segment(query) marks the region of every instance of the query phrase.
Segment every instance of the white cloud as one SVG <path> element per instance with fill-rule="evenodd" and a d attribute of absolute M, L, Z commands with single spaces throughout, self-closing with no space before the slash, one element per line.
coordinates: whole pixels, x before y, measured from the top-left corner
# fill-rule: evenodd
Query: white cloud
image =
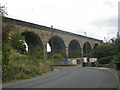
<path fill-rule="evenodd" d="M 50 26 L 53 25 L 54 27 L 55 28 L 75 33 L 84 35 L 84 32 L 87 32 L 87 36 L 93 37 L 94 38 L 103 39 L 104 37 L 108 37 L 107 33 L 112 32 L 108 30 L 114 30 L 110 28 L 109 28 L 107 24 L 103 25 L 101 27 L 98 25 L 92 25 L 93 22 L 101 22 L 101 23 L 107 20 L 112 17 L 117 17 L 118 11 L 117 7 L 118 3 L 118 0 L 10 0 L 2 0 L 2 3 L 7 3 L 8 13 L 10 17 L 16 18 L 28 21 L 42 25 L 46 26 Z M 114 37 L 114 36 L 116 32 L 113 32 L 109 34 L 111 38 Z M 113 23 L 113 27 L 114 29 L 114 25 Z M 109 22 L 108 23 L 109 25 Z"/>

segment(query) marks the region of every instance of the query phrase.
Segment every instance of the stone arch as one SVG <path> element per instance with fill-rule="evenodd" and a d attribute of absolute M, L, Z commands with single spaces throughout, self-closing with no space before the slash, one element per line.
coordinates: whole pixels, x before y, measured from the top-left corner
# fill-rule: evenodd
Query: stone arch
<path fill-rule="evenodd" d="M 99 43 L 95 43 L 93 49 L 97 49 L 95 48 L 99 46 L 98 44 Z"/>
<path fill-rule="evenodd" d="M 41 53 L 39 53 L 43 58 L 43 44 L 41 39 L 38 35 L 33 32 L 27 31 L 23 32 L 20 34 L 23 35 L 25 38 L 25 40 L 28 46 L 28 49 L 29 53 L 34 55 L 34 50 L 37 48 L 39 48 L 39 52 Z"/>
<path fill-rule="evenodd" d="M 81 56 L 81 47 L 78 41 L 77 40 L 73 40 L 69 43 L 68 50 L 68 57 L 71 58 L 77 58 Z"/>
<path fill-rule="evenodd" d="M 89 42 L 85 42 L 83 46 L 83 56 L 86 56 L 92 51 L 92 47 L 90 43 Z"/>
<path fill-rule="evenodd" d="M 51 48 L 51 51 L 48 55 L 48 57 L 51 57 L 51 55 L 58 54 L 60 54 L 64 57 L 66 57 L 66 49 L 65 44 L 62 38 L 58 36 L 53 36 L 53 38 L 52 36 L 48 42 Z"/>

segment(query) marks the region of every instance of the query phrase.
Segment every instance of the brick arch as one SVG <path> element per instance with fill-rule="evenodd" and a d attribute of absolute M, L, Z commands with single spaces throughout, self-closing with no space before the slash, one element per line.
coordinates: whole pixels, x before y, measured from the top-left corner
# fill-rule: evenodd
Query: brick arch
<path fill-rule="evenodd" d="M 40 49 L 40 54 L 44 55 L 43 54 L 43 43 L 40 37 L 41 36 L 39 36 L 33 32 L 29 31 L 23 31 L 25 32 L 21 32 L 21 36 L 22 34 L 25 38 L 25 40 L 28 45 L 28 49 L 31 54 L 33 54 L 35 48 L 39 47 Z"/>
<path fill-rule="evenodd" d="M 97 49 L 95 48 L 99 46 L 99 44 L 98 43 L 95 43 L 93 49 Z"/>
<path fill-rule="evenodd" d="M 66 47 L 64 41 L 60 36 L 55 35 L 51 37 L 48 42 L 51 48 L 51 54 L 55 54 L 59 53 L 64 57 L 66 57 Z"/>
<path fill-rule="evenodd" d="M 78 42 L 75 38 L 74 40 L 71 40 L 68 46 L 68 53 L 70 58 L 76 58 L 81 56 L 81 47 L 79 41 Z"/>
<path fill-rule="evenodd" d="M 88 41 L 84 43 L 83 48 L 83 56 L 87 56 L 92 50 L 92 46 Z"/>

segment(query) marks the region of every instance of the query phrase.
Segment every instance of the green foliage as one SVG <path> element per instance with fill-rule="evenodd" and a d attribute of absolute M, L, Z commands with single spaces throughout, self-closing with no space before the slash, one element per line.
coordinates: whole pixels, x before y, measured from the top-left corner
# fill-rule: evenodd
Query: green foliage
<path fill-rule="evenodd" d="M 10 81 L 8 80 L 23 79 L 30 78 L 35 76 L 44 74 L 45 73 L 53 70 L 52 64 L 51 60 L 47 60 L 49 59 L 45 60 L 41 59 L 42 55 L 42 52 L 41 47 L 37 47 L 33 50 L 33 54 L 31 55 L 28 53 L 24 53 L 25 51 L 25 46 L 23 44 L 25 40 L 25 38 L 19 33 L 12 32 L 12 30 L 16 30 L 17 32 L 18 28 L 19 27 L 9 24 L 10 25 L 6 24 L 3 24 L 3 30 L 2 34 L 3 34 L 2 38 L 3 42 L 2 53 L 2 78 L 3 82 Z M 21 53 L 18 53 L 19 52 Z"/>
<path fill-rule="evenodd" d="M 0 52 L 0 65 L 2 65 L 2 52 Z"/>
<path fill-rule="evenodd" d="M 10 74 L 9 70 L 10 71 L 9 57 L 11 49 L 10 45 L 7 43 L 1 48 L 3 48 L 2 51 L 3 49 L 2 54 L 2 72 L 3 70 L 2 77 L 3 81 L 5 81 L 7 77 L 8 78 Z"/>
<path fill-rule="evenodd" d="M 109 44 L 104 44 L 100 46 L 99 46 L 89 54 L 89 56 L 94 57 L 101 58 L 109 56 L 114 55 L 116 54 L 115 49 L 115 47 L 113 45 Z"/>
<path fill-rule="evenodd" d="M 58 54 L 53 55 L 53 63 L 54 65 L 58 65 L 61 64 L 62 59 L 63 61 L 63 57 L 60 53 Z"/>
<path fill-rule="evenodd" d="M 117 56 L 118 55 L 112 55 L 114 56 L 109 56 L 98 59 L 98 62 L 101 64 L 108 64 L 109 66 L 109 68 L 111 68 L 115 69 L 116 68 Z"/>
<path fill-rule="evenodd" d="M 98 58 L 98 62 L 101 64 L 109 64 L 110 69 L 111 68 L 115 68 L 116 65 L 115 65 L 117 61 L 120 61 L 120 38 L 118 38 L 120 37 L 116 38 L 116 40 L 112 40 L 112 43 L 107 43 L 100 46 L 99 46 L 88 55 L 91 57 L 97 57 Z"/>
<path fill-rule="evenodd" d="M 116 69 L 116 58 L 115 60 L 116 57 L 112 60 L 111 61 L 109 64 L 109 67 L 114 69 L 115 67 Z"/>
<path fill-rule="evenodd" d="M 13 33 L 11 37 L 11 44 L 14 49 L 18 49 L 16 50 L 20 53 L 24 53 L 26 50 L 26 48 L 24 44 L 25 40 L 25 39 L 21 34 L 17 32 L 18 33 Z"/>
<path fill-rule="evenodd" d="M 38 75 L 43 75 L 45 73 L 52 71 L 53 69 L 51 60 L 44 60 L 44 61 L 43 63 L 43 59 L 31 58 L 29 55 L 19 54 L 14 50 L 12 50 L 10 55 L 9 58 L 10 59 L 9 62 L 9 71 L 5 71 L 7 72 L 7 75 L 4 71 L 3 74 L 5 74 L 3 78 L 4 79 L 3 82 L 10 81 L 8 80 L 22 79 L 26 79 L 34 77 Z M 6 75 L 8 76 L 5 76 Z"/>
<path fill-rule="evenodd" d="M 71 52 L 70 58 L 76 58 L 81 57 L 81 51 L 74 50 L 72 51 Z"/>
<path fill-rule="evenodd" d="M 98 62 L 101 64 L 108 64 L 112 61 L 113 57 L 112 56 L 108 56 L 106 57 L 105 57 L 98 59 Z"/>
<path fill-rule="evenodd" d="M 37 58 L 35 59 L 39 59 L 43 58 L 42 48 L 40 46 L 36 46 L 33 50 L 32 54 L 31 52 L 32 57 Z"/>
<path fill-rule="evenodd" d="M 119 61 L 120 63 L 120 53 L 119 51 L 117 61 Z"/>
<path fill-rule="evenodd" d="M 116 51 L 118 55 L 117 61 L 120 62 L 120 38 L 119 36 L 116 40 L 115 45 L 116 43 Z"/>
<path fill-rule="evenodd" d="M 13 29 L 17 29 L 16 26 L 15 26 L 12 24 L 2 24 L 2 78 L 3 82 L 13 78 L 13 75 L 11 73 L 13 72 L 9 70 L 11 70 L 10 59 L 9 57 L 11 53 L 11 47 L 9 39 L 10 39 L 10 33 Z"/>
<path fill-rule="evenodd" d="M 47 52 L 47 58 L 52 59 L 52 52 Z"/>
<path fill-rule="evenodd" d="M 16 30 L 19 28 L 17 27 L 12 24 L 3 24 L 2 27 L 2 41 L 3 43 L 1 44 L 7 43 L 5 42 L 9 42 L 10 34 L 11 31 Z M 3 46 L 4 46 L 5 45 L 3 45 Z"/>
<path fill-rule="evenodd" d="M 11 47 L 9 43 L 7 43 L 1 48 L 3 48 L 2 51 L 3 49 L 2 54 L 2 65 L 8 65 L 9 63 L 9 57 L 11 49 Z"/>
<path fill-rule="evenodd" d="M 57 59 L 61 59 L 59 60 L 63 59 L 63 56 L 60 54 L 56 54 L 52 56 L 54 57 L 52 58 Z"/>

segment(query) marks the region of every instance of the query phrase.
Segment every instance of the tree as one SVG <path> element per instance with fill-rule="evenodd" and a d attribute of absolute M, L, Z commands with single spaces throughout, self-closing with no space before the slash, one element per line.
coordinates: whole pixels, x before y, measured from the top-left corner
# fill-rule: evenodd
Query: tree
<path fill-rule="evenodd" d="M 9 42 L 10 36 L 10 32 L 13 30 L 17 30 L 18 28 L 12 24 L 3 24 L 2 31 L 2 40 L 3 44 L 8 42 Z M 3 45 L 3 46 L 4 46 L 5 45 Z"/>
<path fill-rule="evenodd" d="M 24 53 L 26 50 L 26 46 L 24 45 L 25 39 L 21 34 L 17 32 L 18 33 L 13 33 L 11 37 L 11 45 L 15 50 L 16 48 L 19 53 Z"/>
<path fill-rule="evenodd" d="M 7 10 L 6 12 L 7 9 L 4 4 L 3 7 L 0 3 L 0 16 L 3 16 L 8 15 Z"/>
<path fill-rule="evenodd" d="M 100 58 L 109 56 L 114 55 L 116 54 L 115 50 L 115 46 L 114 46 L 111 44 L 104 44 L 100 46 L 99 46 L 94 50 L 91 52 L 89 56 L 91 57 L 95 57 Z"/>
<path fill-rule="evenodd" d="M 116 51 L 118 55 L 118 59 L 116 60 L 120 62 L 120 36 L 118 31 L 117 36 L 117 38 L 115 42 L 116 50 Z"/>

